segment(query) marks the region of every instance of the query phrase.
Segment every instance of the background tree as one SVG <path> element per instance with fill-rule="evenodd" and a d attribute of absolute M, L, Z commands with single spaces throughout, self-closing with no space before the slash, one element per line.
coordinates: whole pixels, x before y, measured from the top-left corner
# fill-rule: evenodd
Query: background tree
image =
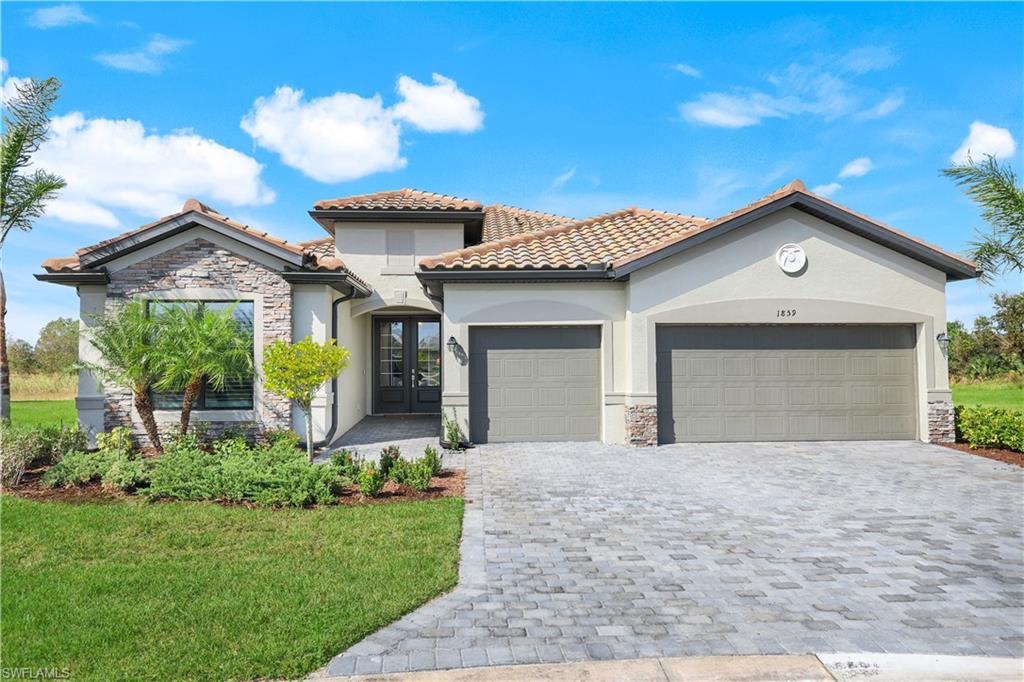
<path fill-rule="evenodd" d="M 78 321 L 71 318 L 61 317 L 46 324 L 41 330 L 34 349 L 36 362 L 40 370 L 45 372 L 62 373 L 72 370 L 77 362 L 78 358 L 78 348 L 79 326 Z"/>
<path fill-rule="evenodd" d="M 181 434 L 187 434 L 192 409 L 204 384 L 221 391 L 227 381 L 253 374 L 252 335 L 233 318 L 234 307 L 216 310 L 191 305 L 175 305 L 165 308 L 159 315 L 157 339 L 158 371 L 160 376 L 153 386 L 160 391 L 183 391 L 180 425 Z"/>
<path fill-rule="evenodd" d="M 23 374 L 33 372 L 36 368 L 36 364 L 32 345 L 21 339 L 17 339 L 10 344 L 8 348 L 8 358 L 11 371 L 15 373 Z"/>
<path fill-rule="evenodd" d="M 943 170 L 943 174 L 952 179 L 982 210 L 982 216 L 989 225 L 989 232 L 979 232 L 977 241 L 973 242 L 971 255 L 981 271 L 982 280 L 988 282 L 996 275 L 1003 272 L 1024 272 L 1024 189 L 1018 183 L 1012 168 L 1008 165 L 1001 165 L 990 155 L 983 161 L 975 162 L 970 159 L 964 164 L 957 164 Z"/>
<path fill-rule="evenodd" d="M 1024 293 L 1012 294 L 996 294 L 993 298 L 995 309 L 993 316 L 1000 337 L 1002 354 L 1017 357 L 1024 365 Z"/>
<path fill-rule="evenodd" d="M 58 96 L 60 81 L 52 77 L 38 82 L 30 80 L 16 85 L 17 94 L 9 100 L 4 101 L 3 132 L 0 144 L 0 419 L 10 419 L 10 381 L 6 339 L 6 294 L 3 277 L 2 260 L 3 247 L 9 234 L 16 229 L 26 231 L 31 229 L 35 220 L 43 215 L 46 203 L 56 197 L 58 191 L 66 185 L 63 178 L 38 168 L 30 171 L 31 157 L 45 140 L 49 126 L 49 114 Z"/>
<path fill-rule="evenodd" d="M 311 405 L 316 393 L 326 382 L 340 374 L 348 365 L 350 354 L 346 348 L 336 346 L 333 339 L 323 344 L 315 342 L 308 336 L 299 342 L 291 344 L 277 339 L 266 349 L 262 368 L 265 376 L 265 389 L 292 400 L 303 411 L 305 419 L 306 443 L 308 461 L 313 462 L 313 435 Z"/>
<path fill-rule="evenodd" d="M 1024 293 L 1014 294 L 998 294 L 993 296 L 994 312 L 992 316 L 980 316 L 974 321 L 973 328 L 969 331 L 963 323 L 956 321 L 947 323 L 947 333 L 950 339 L 948 357 L 950 374 L 956 380 L 1006 380 L 1019 382 L 1024 375 Z"/>
<path fill-rule="evenodd" d="M 149 440 L 158 452 L 163 452 L 149 391 L 159 378 L 159 361 L 156 344 L 156 321 L 148 315 L 146 301 L 134 300 L 114 307 L 105 314 L 93 318 L 93 324 L 87 332 L 91 343 L 101 355 L 102 360 L 98 363 L 80 363 L 84 367 L 98 376 L 103 382 L 129 389 L 132 393 L 133 403 L 142 421 Z"/>

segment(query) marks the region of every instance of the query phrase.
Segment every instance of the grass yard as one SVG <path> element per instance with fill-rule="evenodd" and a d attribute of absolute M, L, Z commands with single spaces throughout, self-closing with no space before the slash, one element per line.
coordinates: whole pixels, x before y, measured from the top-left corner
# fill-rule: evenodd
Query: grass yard
<path fill-rule="evenodd" d="M 5 495 L 0 497 L 3 520 L 3 588 L 0 604 L 3 632 L 0 654 L 5 668 L 68 668 L 73 679 L 221 679 L 298 678 L 326 664 L 333 655 L 456 584 L 463 502 L 456 498 L 397 504 L 291 510 L 259 510 L 200 503 L 143 503 L 135 501 L 81 504 L 36 502 Z"/>
<path fill-rule="evenodd" d="M 74 400 L 50 400 L 24 401 L 14 400 L 11 404 L 11 424 L 18 426 L 40 426 L 49 424 L 68 423 L 74 423 L 77 418 Z"/>
<path fill-rule="evenodd" d="M 976 405 L 1024 410 L 1024 385 L 999 382 L 985 382 L 981 383 L 961 384 L 952 384 L 954 403 L 958 405 L 976 406 Z"/>

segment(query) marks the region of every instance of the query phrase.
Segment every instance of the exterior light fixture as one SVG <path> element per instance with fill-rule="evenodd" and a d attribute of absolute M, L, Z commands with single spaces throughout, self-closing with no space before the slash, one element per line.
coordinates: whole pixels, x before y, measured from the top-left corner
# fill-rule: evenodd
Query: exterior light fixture
<path fill-rule="evenodd" d="M 936 340 L 939 344 L 942 350 L 944 351 L 948 350 L 950 339 L 948 335 L 944 332 L 940 332 L 936 337 Z"/>
<path fill-rule="evenodd" d="M 446 344 L 447 349 L 452 353 L 455 354 L 458 347 L 458 343 L 454 336 L 450 336 Z"/>

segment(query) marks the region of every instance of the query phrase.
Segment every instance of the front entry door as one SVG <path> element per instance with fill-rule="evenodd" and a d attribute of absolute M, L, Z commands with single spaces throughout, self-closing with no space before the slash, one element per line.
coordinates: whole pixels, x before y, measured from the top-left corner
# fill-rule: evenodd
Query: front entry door
<path fill-rule="evenodd" d="M 374 317 L 373 345 L 375 370 L 374 377 L 374 412 L 378 414 L 413 413 L 439 413 L 441 397 L 440 372 L 441 346 L 440 318 L 436 317 L 404 316 Z"/>

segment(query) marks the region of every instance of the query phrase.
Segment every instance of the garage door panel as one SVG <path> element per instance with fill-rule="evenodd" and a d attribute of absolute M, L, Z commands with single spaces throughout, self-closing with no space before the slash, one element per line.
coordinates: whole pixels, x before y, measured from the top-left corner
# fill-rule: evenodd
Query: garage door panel
<path fill-rule="evenodd" d="M 471 438 L 477 442 L 596 440 L 600 438 L 600 333 L 598 328 L 518 327 L 470 328 L 470 416 Z"/>
<path fill-rule="evenodd" d="M 917 432 L 914 332 L 912 327 L 792 325 L 788 326 L 658 326 L 657 333 L 659 432 L 662 441 L 914 438 Z"/>

